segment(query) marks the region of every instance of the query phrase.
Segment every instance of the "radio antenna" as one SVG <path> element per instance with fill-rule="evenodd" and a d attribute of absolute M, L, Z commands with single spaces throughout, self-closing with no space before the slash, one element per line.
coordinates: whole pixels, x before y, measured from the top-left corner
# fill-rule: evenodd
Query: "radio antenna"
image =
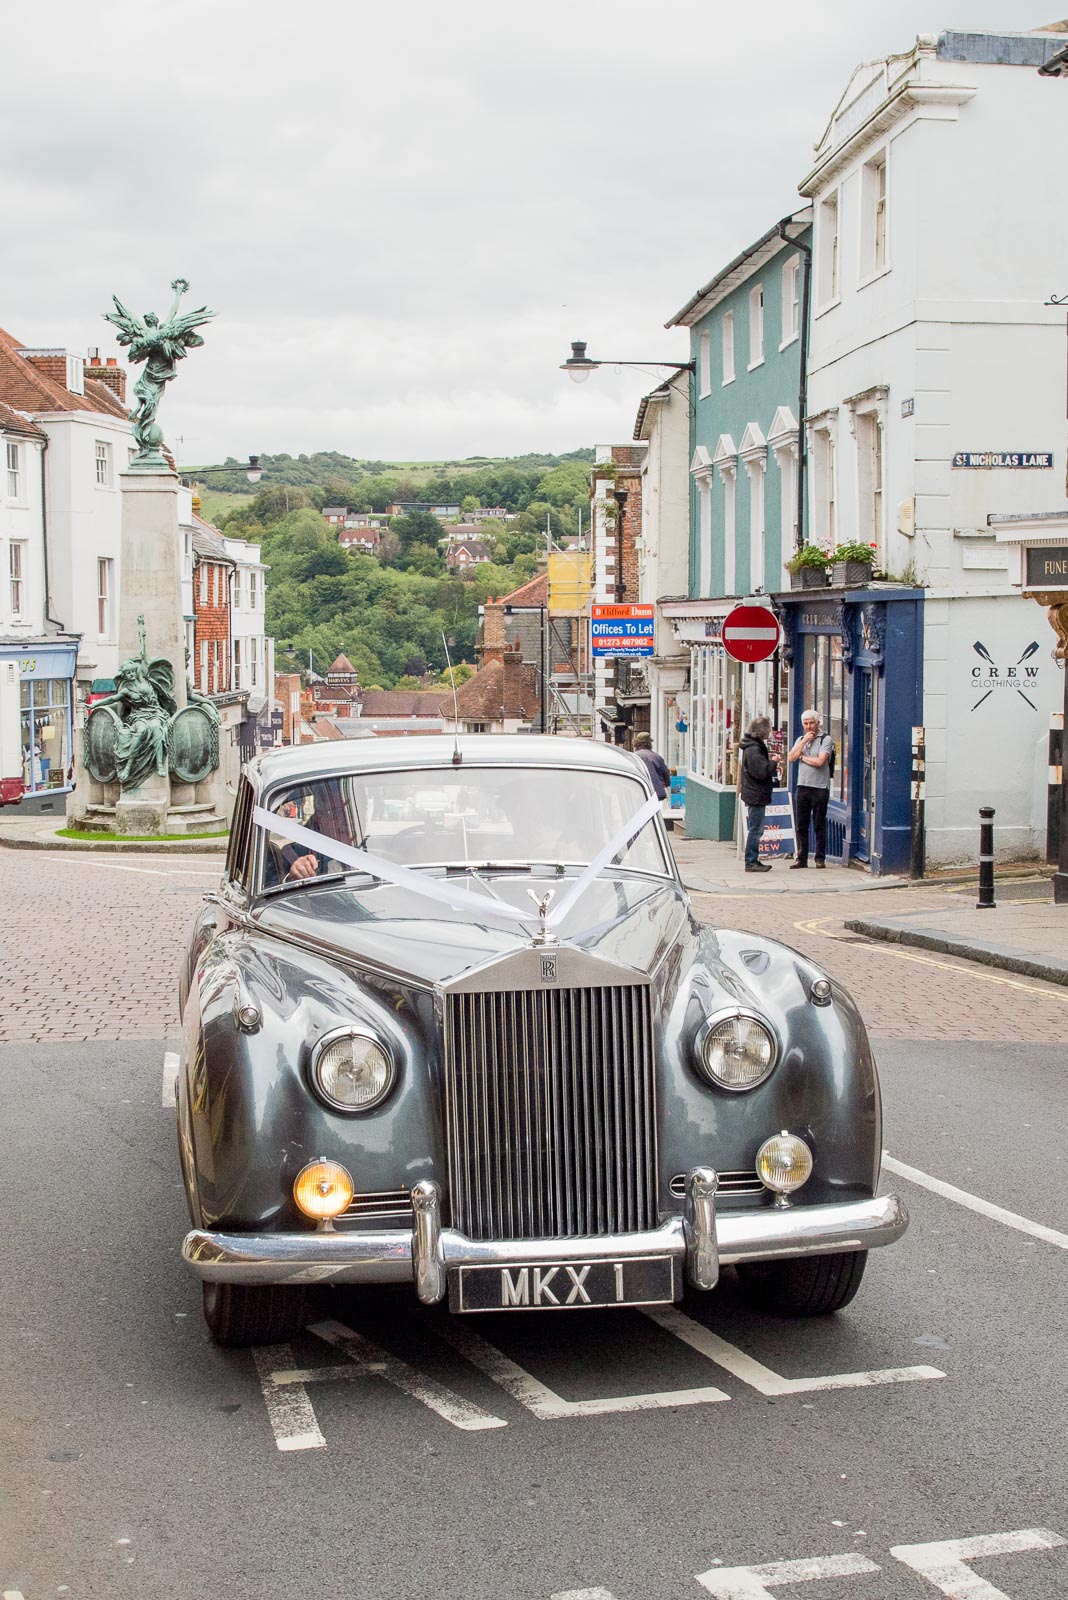
<path fill-rule="evenodd" d="M 459 746 L 458 734 L 459 730 L 459 722 L 458 705 L 455 678 L 448 643 L 443 631 L 441 635 L 446 658 L 454 705 L 454 748 L 452 758 L 452 765 L 457 766 L 462 764 L 462 756 Z"/>

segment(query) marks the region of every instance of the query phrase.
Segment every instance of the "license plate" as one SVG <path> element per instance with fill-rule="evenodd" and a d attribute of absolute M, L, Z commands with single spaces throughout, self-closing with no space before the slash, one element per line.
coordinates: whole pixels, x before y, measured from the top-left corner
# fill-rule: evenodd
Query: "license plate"
<path fill-rule="evenodd" d="M 524 1264 L 520 1262 L 489 1266 L 462 1266 L 448 1271 L 449 1308 L 457 1312 L 471 1312 L 669 1304 L 675 1300 L 675 1258 L 657 1255 L 611 1261 Z"/>

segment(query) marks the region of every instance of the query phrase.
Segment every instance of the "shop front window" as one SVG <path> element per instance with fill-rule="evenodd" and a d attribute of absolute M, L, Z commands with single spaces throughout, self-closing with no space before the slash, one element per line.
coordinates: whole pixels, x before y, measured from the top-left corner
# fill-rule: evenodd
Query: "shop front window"
<path fill-rule="evenodd" d="M 730 659 L 721 647 L 698 647 L 693 651 L 691 677 L 691 771 L 719 785 L 733 788 L 737 780 L 737 745 L 742 729 L 742 669 L 740 664 Z"/>
<path fill-rule="evenodd" d="M 848 794 L 848 676 L 843 658 L 841 637 L 837 634 L 807 635 L 805 642 L 804 709 L 811 707 L 819 714 L 823 731 L 833 739 L 836 747 L 836 768 L 831 787 L 832 797 L 844 801 Z"/>
<path fill-rule="evenodd" d="M 29 793 L 65 787 L 71 758 L 70 745 L 70 681 L 65 679 L 42 679 L 23 680 L 20 685 L 21 744 L 24 786 Z"/>

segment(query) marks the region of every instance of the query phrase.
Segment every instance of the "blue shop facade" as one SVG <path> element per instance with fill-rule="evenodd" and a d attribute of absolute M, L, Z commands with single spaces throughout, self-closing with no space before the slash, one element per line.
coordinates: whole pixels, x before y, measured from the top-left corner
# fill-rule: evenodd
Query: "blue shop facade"
<path fill-rule="evenodd" d="M 875 584 L 865 588 L 789 591 L 773 597 L 783 630 L 782 658 L 789 675 L 789 742 L 800 736 L 802 711 L 811 707 L 819 713 L 824 729 L 835 741 L 837 757 L 828 812 L 827 858 L 841 864 L 856 863 L 877 875 L 909 872 L 912 728 L 923 721 L 923 589 Z M 791 773 L 791 786 L 796 785 L 796 767 Z"/>
<path fill-rule="evenodd" d="M 0 776 L 0 804 L 14 805 L 28 811 L 63 810 L 63 795 L 70 788 L 74 731 L 73 696 L 78 641 L 21 639 L 0 641 L 0 673 L 4 674 L 0 710 L 0 750 L 4 754 Z"/>

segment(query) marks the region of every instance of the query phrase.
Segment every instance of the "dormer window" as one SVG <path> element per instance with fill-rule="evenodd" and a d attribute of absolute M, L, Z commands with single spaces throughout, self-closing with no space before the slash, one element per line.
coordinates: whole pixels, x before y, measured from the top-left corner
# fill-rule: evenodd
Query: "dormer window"
<path fill-rule="evenodd" d="M 80 356 L 68 354 L 66 358 L 66 385 L 69 392 L 79 396 L 84 394 L 84 361 Z"/>

